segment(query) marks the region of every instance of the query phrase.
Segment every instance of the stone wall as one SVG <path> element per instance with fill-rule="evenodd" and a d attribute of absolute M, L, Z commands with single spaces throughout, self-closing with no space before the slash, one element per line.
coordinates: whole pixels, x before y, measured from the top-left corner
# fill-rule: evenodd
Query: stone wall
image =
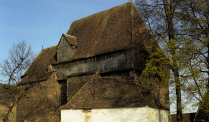
<path fill-rule="evenodd" d="M 17 107 L 17 121 L 20 122 L 24 121 L 31 122 L 40 121 L 45 122 L 59 122 L 59 118 L 60 114 L 59 108 L 61 105 L 61 96 L 60 98 L 61 92 L 61 85 L 57 82 L 56 77 L 56 72 L 54 72 L 50 77 L 48 80 L 40 82 L 33 83 L 31 86 L 33 88 L 29 88 L 25 93 L 26 95 L 18 102 Z M 18 89 L 24 90 L 25 89 L 27 84 L 23 85 L 18 86 Z M 53 121 L 52 120 L 53 117 Z"/>

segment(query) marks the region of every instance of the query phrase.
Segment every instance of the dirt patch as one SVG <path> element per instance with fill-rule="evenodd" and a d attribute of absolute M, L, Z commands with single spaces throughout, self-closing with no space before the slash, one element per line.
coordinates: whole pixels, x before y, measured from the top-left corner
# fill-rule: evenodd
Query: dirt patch
<path fill-rule="evenodd" d="M 8 107 L 4 106 L 5 105 L 0 105 L 0 113 L 7 113 L 8 111 Z M 12 111 L 12 112 L 16 112 L 16 106 L 15 106 Z"/>
<path fill-rule="evenodd" d="M 6 115 L 8 111 L 8 107 L 4 106 L 5 105 L 0 105 L 0 122 L 4 122 L 2 121 L 3 119 Z M 9 117 L 10 121 L 11 122 L 16 122 L 16 105 L 13 109 L 11 114 L 10 115 L 10 119 Z"/>

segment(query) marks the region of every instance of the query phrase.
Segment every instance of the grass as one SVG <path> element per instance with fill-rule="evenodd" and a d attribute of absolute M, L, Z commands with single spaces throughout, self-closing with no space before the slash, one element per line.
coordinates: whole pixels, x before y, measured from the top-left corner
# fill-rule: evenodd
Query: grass
<path fill-rule="evenodd" d="M 4 106 L 5 105 L 0 105 L 0 122 L 1 122 L 2 119 L 5 115 L 6 117 L 6 115 L 8 111 L 8 107 Z M 9 122 L 16 122 L 16 106 L 15 106 L 10 114 L 9 120 L 11 121 Z"/>
<path fill-rule="evenodd" d="M 12 112 L 11 111 L 10 116 L 9 118 L 10 122 L 16 122 L 16 112 Z M 2 117 L 6 116 L 7 113 L 0 113 L 0 118 L 2 118 Z"/>

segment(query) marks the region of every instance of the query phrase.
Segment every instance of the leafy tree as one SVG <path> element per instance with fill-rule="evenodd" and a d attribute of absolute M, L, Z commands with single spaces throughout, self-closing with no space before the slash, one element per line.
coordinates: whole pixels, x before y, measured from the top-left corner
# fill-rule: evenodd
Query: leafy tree
<path fill-rule="evenodd" d="M 143 20 L 144 20 L 148 27 L 154 37 L 154 41 L 159 42 L 157 43 L 161 46 L 161 50 L 159 47 L 154 47 L 158 49 L 157 50 L 150 54 L 149 60 L 147 64 L 146 65 L 146 70 L 142 71 L 145 76 L 154 75 L 158 75 L 161 79 L 163 81 L 168 84 L 168 81 L 169 77 L 165 75 L 165 70 L 166 66 L 171 72 L 172 81 L 173 82 L 170 82 L 175 84 L 175 91 L 177 99 L 177 122 L 181 121 L 182 119 L 182 111 L 181 88 L 181 79 L 180 72 L 185 68 L 179 61 L 183 56 L 184 58 L 184 53 L 180 53 L 182 52 L 181 46 L 183 42 L 182 41 L 178 34 L 179 30 L 178 26 L 179 20 L 177 14 L 175 14 L 179 11 L 180 5 L 179 7 L 180 3 L 179 0 L 153 0 L 155 1 L 147 0 L 136 0 L 135 4 L 136 4 L 138 10 Z M 153 48 L 154 44 L 149 48 Z M 163 55 L 165 54 L 166 56 Z M 160 67 L 158 66 L 161 65 Z"/>
<path fill-rule="evenodd" d="M 183 90 L 187 92 L 189 98 L 191 96 L 197 101 L 199 101 L 194 105 L 197 105 L 207 113 L 209 120 L 209 107 L 208 109 L 209 104 L 208 101 L 209 97 L 208 93 L 209 93 L 209 57 L 208 59 L 209 46 L 209 0 L 182 0 L 181 3 L 181 8 L 179 11 L 178 15 L 179 19 L 181 22 L 181 37 L 188 41 L 187 42 L 183 47 L 185 51 L 184 53 L 188 56 L 184 58 L 186 60 L 181 62 L 188 67 L 187 68 L 184 75 L 184 79 L 187 83 L 188 84 L 184 85 Z M 189 80 L 191 83 L 187 81 Z M 188 99 L 189 100 L 192 98 Z"/>
<path fill-rule="evenodd" d="M 208 35 L 209 19 L 208 20 L 209 12 L 209 0 L 156 0 L 152 1 L 140 0 L 136 0 L 136 4 L 138 8 L 140 14 L 155 38 L 154 38 L 158 43 L 161 47 L 163 51 L 162 52 L 159 48 L 158 51 L 151 54 L 149 62 L 147 64 L 147 70 L 143 73 L 146 75 L 153 75 L 157 74 L 163 78 L 163 71 L 157 67 L 156 68 L 156 63 L 160 63 L 165 66 L 168 66 L 172 72 L 175 85 L 176 85 L 177 107 L 177 121 L 180 121 L 182 118 L 182 109 L 183 105 L 181 105 L 181 94 L 180 90 L 186 91 L 182 93 L 187 93 L 187 100 L 189 101 L 194 98 L 199 101 L 197 105 L 200 103 L 205 112 L 208 113 L 208 103 L 209 95 L 204 93 L 208 93 L 209 87 L 209 81 L 208 77 L 209 73 L 209 60 L 208 56 L 209 46 L 208 40 L 209 34 Z M 164 58 L 163 53 L 166 54 L 167 58 Z M 193 83 L 190 82 L 193 81 Z"/>

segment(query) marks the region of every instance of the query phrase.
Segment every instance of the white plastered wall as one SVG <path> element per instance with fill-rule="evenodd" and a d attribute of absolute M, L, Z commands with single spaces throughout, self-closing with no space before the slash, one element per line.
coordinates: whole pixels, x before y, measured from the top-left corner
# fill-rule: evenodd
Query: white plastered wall
<path fill-rule="evenodd" d="M 169 122 L 169 111 L 156 109 L 149 107 L 137 107 L 133 108 L 116 108 L 98 109 L 85 110 L 79 109 L 65 109 L 61 110 L 61 122 Z"/>

